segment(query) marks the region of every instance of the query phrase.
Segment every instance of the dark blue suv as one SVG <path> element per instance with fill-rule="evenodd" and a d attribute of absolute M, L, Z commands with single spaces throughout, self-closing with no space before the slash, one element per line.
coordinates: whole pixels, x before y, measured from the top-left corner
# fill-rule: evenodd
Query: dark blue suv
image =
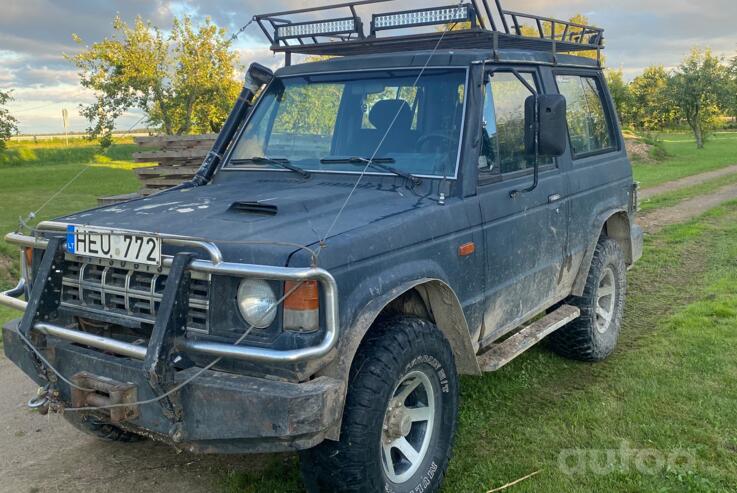
<path fill-rule="evenodd" d="M 23 317 L 3 327 L 5 353 L 43 388 L 30 407 L 62 412 L 73 425 L 106 439 L 126 440 L 143 435 L 201 453 L 299 451 L 306 485 L 310 491 L 429 492 L 439 488 L 450 458 L 458 408 L 458 375 L 495 371 L 543 339 L 560 355 L 597 362 L 612 353 L 617 342 L 625 299 L 627 270 L 642 254 L 642 231 L 635 223 L 637 193 L 613 103 L 598 60 L 565 53 L 600 53 L 604 32 L 597 28 L 510 12 L 483 2 L 374 15 L 367 36 L 357 10 L 374 1 L 256 16 L 276 52 L 286 53 L 287 65 L 275 72 L 254 63 L 240 98 L 201 169 L 192 180 L 162 193 L 41 223 L 31 236 L 13 232 L 5 239 L 22 246 L 23 281 L 0 297 L 0 303 L 24 310 Z M 315 21 L 316 14 L 332 9 L 346 9 L 348 17 Z M 316 57 L 311 63 L 291 64 L 295 53 Z M 410 32 L 431 25 L 431 32 Z"/>

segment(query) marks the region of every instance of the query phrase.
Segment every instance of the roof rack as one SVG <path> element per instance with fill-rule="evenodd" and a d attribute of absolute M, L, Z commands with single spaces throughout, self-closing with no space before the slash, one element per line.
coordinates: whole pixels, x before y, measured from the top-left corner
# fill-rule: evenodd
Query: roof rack
<path fill-rule="evenodd" d="M 291 63 L 292 54 L 343 56 L 408 51 L 431 50 L 435 48 L 456 49 L 518 49 L 549 52 L 553 54 L 595 51 L 601 65 L 601 52 L 604 48 L 604 30 L 587 25 L 502 9 L 501 0 L 493 0 L 493 7 L 488 0 L 475 0 L 448 6 L 372 14 L 369 33 L 365 34 L 363 21 L 356 8 L 399 0 L 359 0 L 338 4 L 258 15 L 253 18 L 270 42 L 272 51 L 285 54 L 287 66 Z M 436 27 L 430 31 L 389 36 L 381 36 L 384 32 L 392 30 L 413 31 L 430 26 Z M 452 29 L 444 33 L 436 28 L 440 25 L 452 25 Z M 326 11 L 343 11 L 335 17 L 325 18 Z"/>

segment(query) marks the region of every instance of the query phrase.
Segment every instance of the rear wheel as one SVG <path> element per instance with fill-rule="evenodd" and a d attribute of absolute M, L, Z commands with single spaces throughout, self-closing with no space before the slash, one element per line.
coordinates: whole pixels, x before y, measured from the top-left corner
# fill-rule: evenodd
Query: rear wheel
<path fill-rule="evenodd" d="M 550 344 L 554 351 L 569 358 L 593 362 L 603 360 L 613 352 L 618 340 L 623 315 L 626 292 L 626 266 L 622 249 L 616 241 L 605 237 L 599 241 L 593 257 L 583 296 L 570 298 L 566 303 L 579 307 L 581 311 L 581 316 L 566 326 L 553 333 L 549 338 Z"/>
<path fill-rule="evenodd" d="M 389 491 L 398 493 L 419 491 L 432 492 L 439 490 L 449 460 L 455 432 L 458 402 L 458 381 L 452 351 L 442 333 L 431 323 L 417 318 L 399 317 L 379 323 L 363 343 L 353 363 L 339 442 L 325 441 L 316 448 L 301 452 L 301 470 L 309 492 L 364 492 Z"/>

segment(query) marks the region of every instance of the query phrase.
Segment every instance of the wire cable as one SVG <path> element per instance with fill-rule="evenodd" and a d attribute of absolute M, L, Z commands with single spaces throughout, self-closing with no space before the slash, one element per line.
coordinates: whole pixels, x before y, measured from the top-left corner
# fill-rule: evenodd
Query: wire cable
<path fill-rule="evenodd" d="M 393 128 L 401 113 L 401 107 L 397 112 L 376 148 L 357 179 L 353 187 L 349 193 L 329 227 L 327 231 L 320 241 L 320 245 L 324 248 L 327 239 L 333 230 L 359 186 L 362 180 Z M 413 84 L 412 89 L 416 89 L 420 79 L 423 76 L 434 56 L 438 50 L 446 34 L 454 29 L 458 23 L 456 22 L 447 28 L 441 35 Z M 458 3 L 459 7 L 463 4 L 463 0 Z M 318 251 L 318 257 L 322 250 L 322 249 Z"/>
<path fill-rule="evenodd" d="M 198 370 L 191 376 L 162 394 L 154 398 L 123 404 L 111 404 L 106 406 L 62 407 L 62 412 L 83 412 L 98 411 L 104 409 L 113 409 L 122 407 L 141 406 L 157 403 L 182 389 L 199 378 L 206 372 L 210 370 L 224 359 L 220 356 Z M 81 387 L 72 382 L 53 366 L 49 362 L 33 344 L 32 342 L 19 331 L 20 337 L 51 371 L 66 383 L 77 389 L 88 392 L 92 390 Z M 300 281 L 277 301 L 269 312 L 275 310 L 304 283 Z M 252 323 L 248 328 L 232 345 L 239 346 L 251 333 L 255 327 Z"/>

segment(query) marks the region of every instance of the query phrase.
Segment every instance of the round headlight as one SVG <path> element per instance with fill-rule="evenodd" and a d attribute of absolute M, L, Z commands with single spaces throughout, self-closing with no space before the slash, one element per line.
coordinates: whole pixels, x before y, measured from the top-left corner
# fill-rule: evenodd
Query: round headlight
<path fill-rule="evenodd" d="M 262 329 L 270 326 L 275 319 L 277 312 L 277 300 L 273 290 L 269 284 L 263 280 L 249 279 L 244 279 L 240 284 L 237 297 L 238 305 L 241 313 L 246 322 L 253 327 Z"/>

